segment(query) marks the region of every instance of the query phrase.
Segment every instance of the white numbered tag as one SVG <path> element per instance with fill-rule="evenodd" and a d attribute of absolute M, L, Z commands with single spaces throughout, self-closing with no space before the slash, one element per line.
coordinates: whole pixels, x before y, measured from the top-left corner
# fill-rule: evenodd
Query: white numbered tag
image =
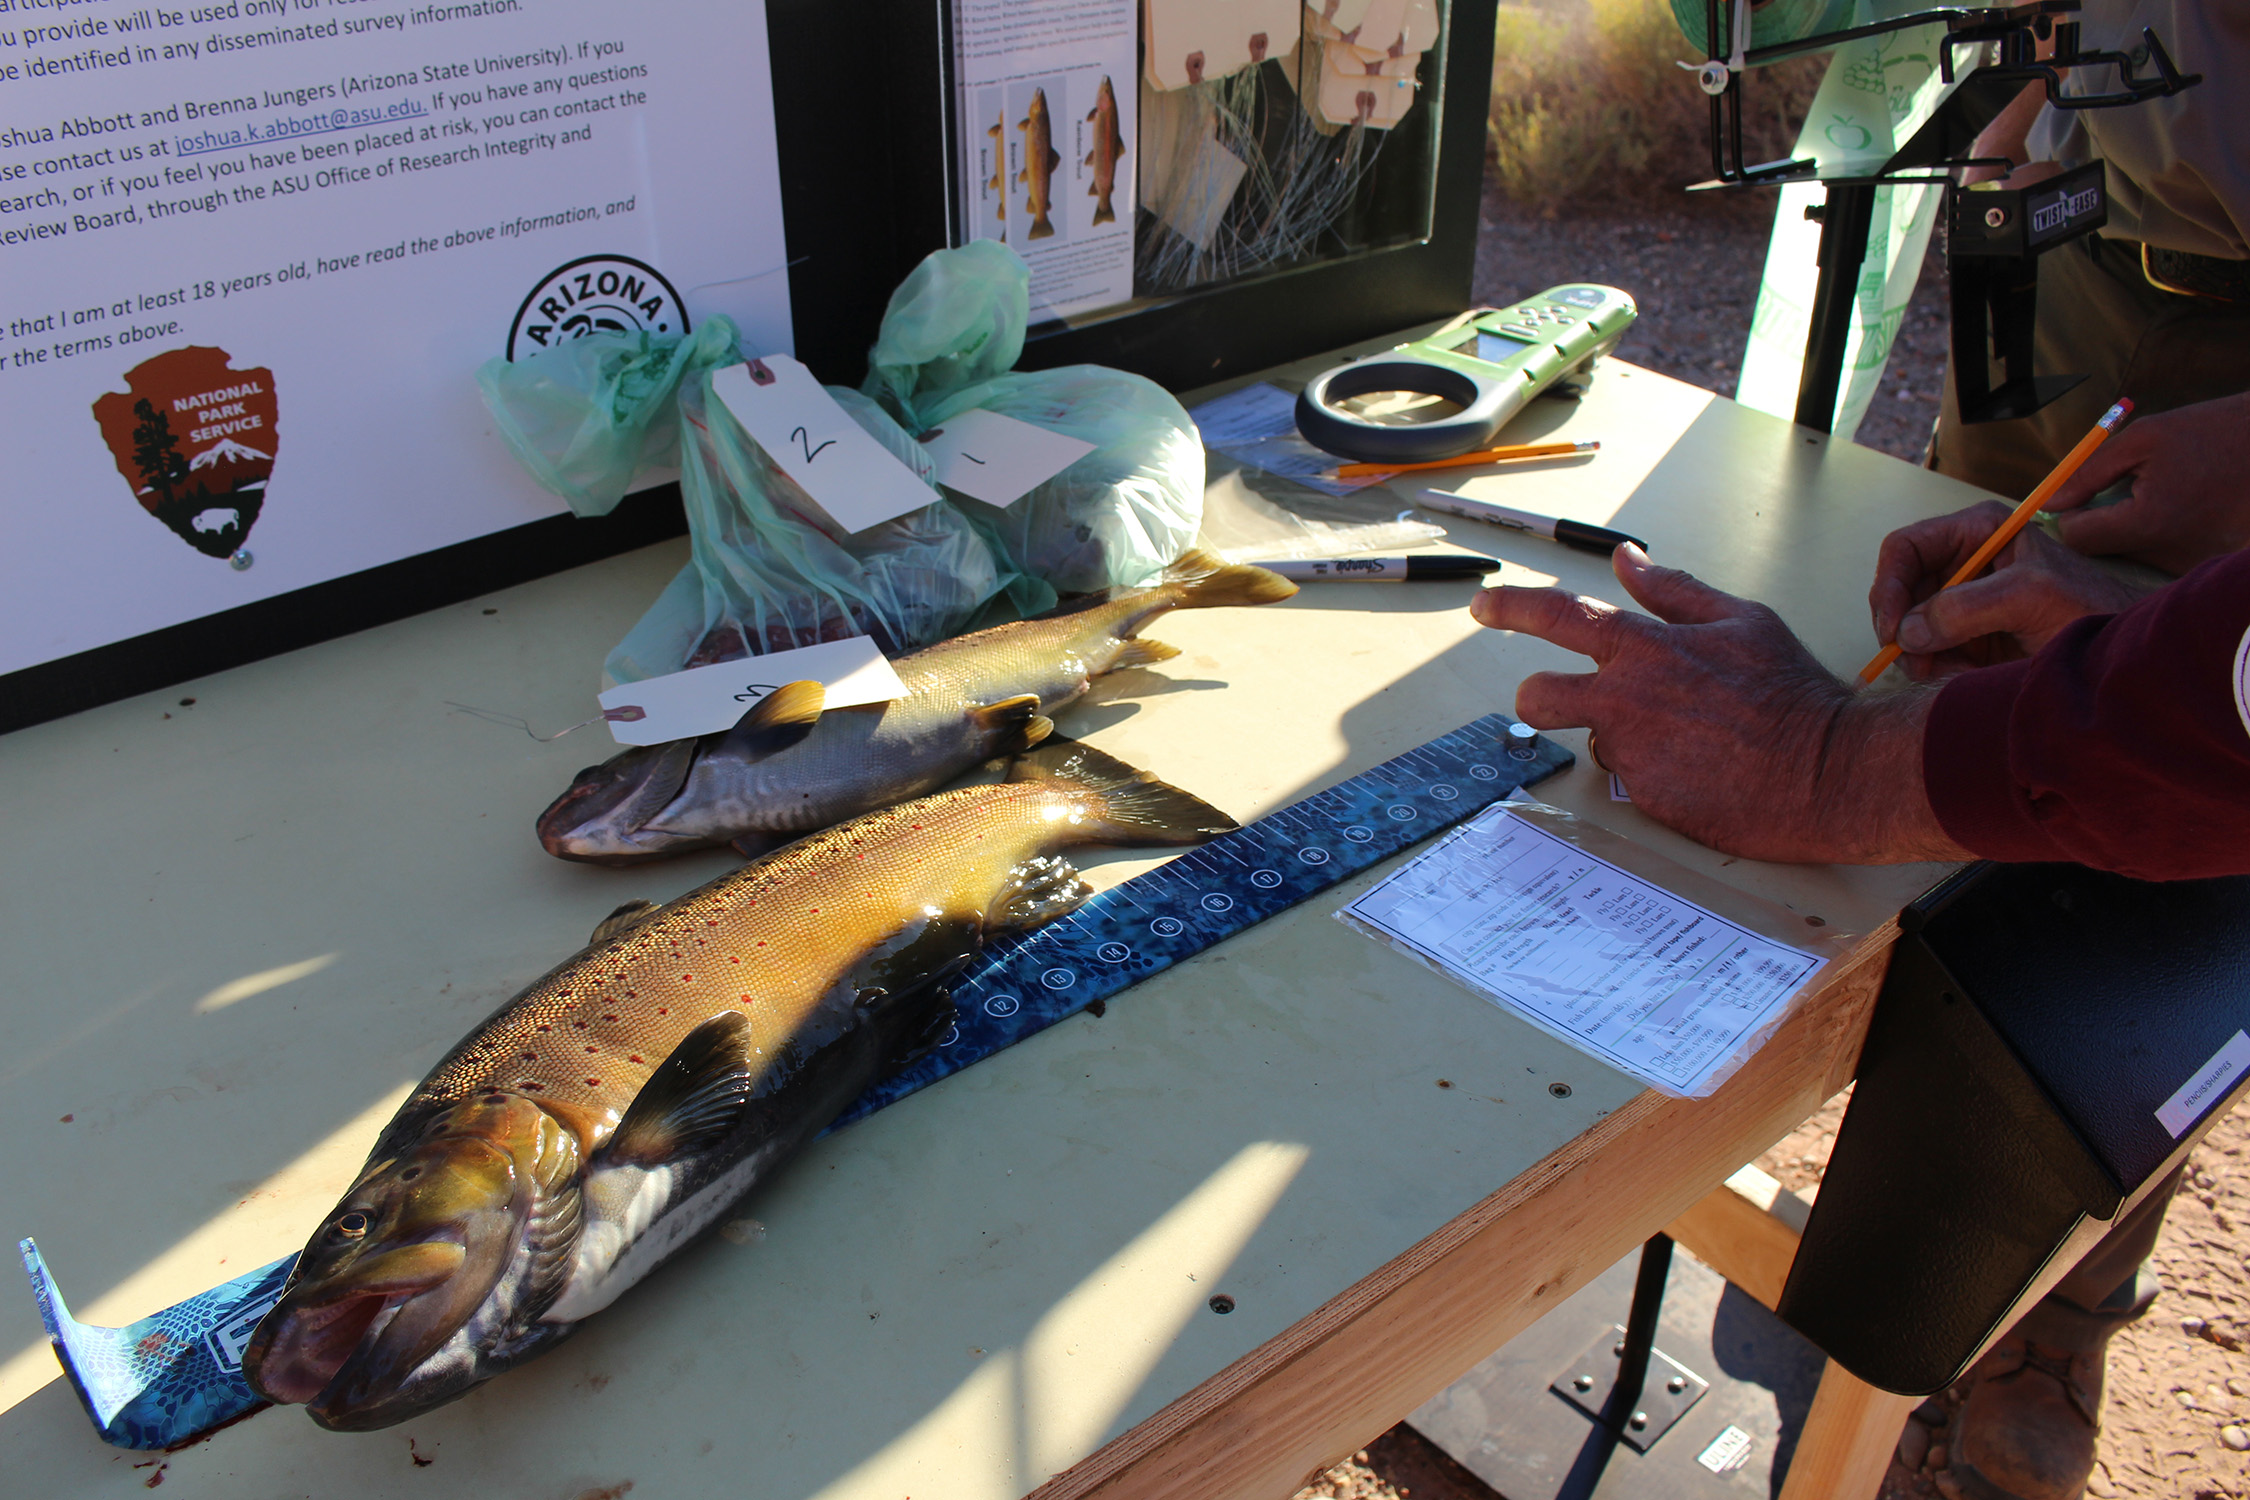
<path fill-rule="evenodd" d="M 903 684 L 871 638 L 862 636 L 683 671 L 621 685 L 599 695 L 613 737 L 621 744 L 648 746 L 730 729 L 762 698 L 787 682 L 820 681 L 826 690 L 824 710 L 893 700 L 904 694 Z"/>
<path fill-rule="evenodd" d="M 1094 450 L 1094 444 L 1001 414 L 978 408 L 959 413 L 919 439 L 937 462 L 935 478 L 942 485 L 994 506 L 1005 507 Z"/>
<path fill-rule="evenodd" d="M 857 532 L 931 504 L 939 497 L 913 470 L 859 426 L 799 361 L 778 355 L 717 371 L 712 378 L 712 391 L 773 461 L 847 531 Z"/>

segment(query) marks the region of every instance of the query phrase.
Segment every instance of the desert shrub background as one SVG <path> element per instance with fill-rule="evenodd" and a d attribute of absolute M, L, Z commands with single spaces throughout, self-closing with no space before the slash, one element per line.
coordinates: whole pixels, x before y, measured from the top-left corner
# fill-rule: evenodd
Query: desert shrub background
<path fill-rule="evenodd" d="M 1498 19 L 1488 136 L 1494 174 L 1511 199 L 1552 208 L 1587 191 L 1634 198 L 1676 194 L 1687 184 L 1709 178 L 1708 103 L 1681 61 L 1702 61 L 1673 18 L 1669 0 L 1549 0 L 1542 4 L 1502 4 Z M 1827 63 L 1822 55 L 1756 69 L 1749 76 L 1744 126 L 1745 149 L 1752 163 L 1786 155 Z"/>

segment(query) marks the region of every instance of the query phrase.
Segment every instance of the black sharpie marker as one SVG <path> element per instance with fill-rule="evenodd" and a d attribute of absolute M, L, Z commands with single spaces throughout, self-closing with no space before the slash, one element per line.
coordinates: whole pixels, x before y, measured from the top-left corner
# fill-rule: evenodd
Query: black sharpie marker
<path fill-rule="evenodd" d="M 1423 492 L 1422 503 L 1428 508 L 1542 536 L 1582 550 L 1606 554 L 1627 541 L 1647 551 L 1647 544 L 1637 537 L 1604 527 L 1566 518 L 1551 517 L 1446 490 L 1432 489 Z"/>
<path fill-rule="evenodd" d="M 1358 581 L 1363 582 L 1418 582 L 1478 579 L 1501 569 L 1501 562 L 1489 557 L 1455 554 L 1434 554 L 1399 557 L 1365 557 L 1263 561 L 1255 564 L 1296 582 Z"/>

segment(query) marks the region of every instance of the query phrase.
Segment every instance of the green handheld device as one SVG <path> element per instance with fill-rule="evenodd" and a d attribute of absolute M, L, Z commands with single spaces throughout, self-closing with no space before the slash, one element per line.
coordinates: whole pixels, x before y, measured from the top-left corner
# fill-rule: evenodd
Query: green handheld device
<path fill-rule="evenodd" d="M 1613 349 L 1638 315 L 1632 296 L 1613 287 L 1570 283 L 1547 290 L 1507 308 L 1469 313 L 1426 338 L 1328 371 L 1308 383 L 1297 399 L 1296 422 L 1305 439 L 1328 452 L 1360 462 L 1422 462 L 1450 457 L 1490 445 L 1496 434 L 1525 404 L 1566 375 Z M 1370 420 L 1345 410 L 1338 404 L 1355 396 L 1391 391 L 1423 393 L 1450 400 L 1463 409 L 1440 420 L 1397 425 Z"/>

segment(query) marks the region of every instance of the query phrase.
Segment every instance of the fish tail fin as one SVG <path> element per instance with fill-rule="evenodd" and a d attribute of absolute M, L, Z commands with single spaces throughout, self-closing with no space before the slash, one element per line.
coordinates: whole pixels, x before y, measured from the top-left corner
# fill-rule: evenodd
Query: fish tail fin
<path fill-rule="evenodd" d="M 1116 215 L 1112 206 L 1106 200 L 1097 206 L 1091 218 L 1091 223 L 1095 225 L 1116 222 Z"/>
<path fill-rule="evenodd" d="M 1010 765 L 1007 779 L 1012 782 L 1051 782 L 1092 793 L 1099 799 L 1097 842 L 1130 846 L 1195 844 L 1240 827 L 1230 816 L 1191 794 L 1088 745 L 1058 735 L 1017 757 Z"/>
<path fill-rule="evenodd" d="M 1162 575 L 1159 582 L 1173 590 L 1180 608 L 1265 604 L 1286 599 L 1298 592 L 1297 585 L 1271 570 L 1248 564 L 1230 565 L 1206 549 L 1196 548 L 1182 554 Z"/>

